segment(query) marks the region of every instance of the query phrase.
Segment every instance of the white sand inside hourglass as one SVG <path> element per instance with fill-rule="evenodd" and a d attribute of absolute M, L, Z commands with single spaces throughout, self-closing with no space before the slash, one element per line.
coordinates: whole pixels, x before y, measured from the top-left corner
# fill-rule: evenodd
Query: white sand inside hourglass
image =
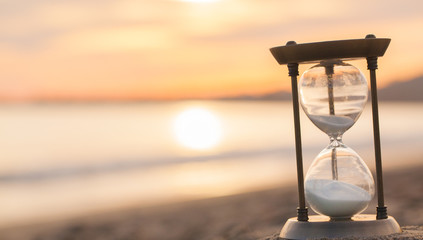
<path fill-rule="evenodd" d="M 328 115 L 309 115 L 310 120 L 318 127 L 323 131 L 327 133 L 332 132 L 343 132 L 350 128 L 354 123 L 354 121 L 352 118 L 344 116 Z"/>
<path fill-rule="evenodd" d="M 370 201 L 372 196 L 365 190 L 357 186 L 340 181 L 323 179 L 315 179 L 311 180 L 307 180 L 305 184 L 306 196 L 312 208 L 319 213 L 335 218 L 347 218 L 359 213 L 365 209 Z"/>

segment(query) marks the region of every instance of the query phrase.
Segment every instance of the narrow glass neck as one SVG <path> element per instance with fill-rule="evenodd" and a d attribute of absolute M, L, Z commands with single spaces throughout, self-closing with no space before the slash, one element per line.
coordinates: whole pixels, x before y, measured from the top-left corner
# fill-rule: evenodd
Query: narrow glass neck
<path fill-rule="evenodd" d="M 342 141 L 342 135 L 339 135 L 335 137 L 331 136 L 330 137 L 330 145 L 333 145 L 331 146 L 337 147 L 343 144 Z"/>

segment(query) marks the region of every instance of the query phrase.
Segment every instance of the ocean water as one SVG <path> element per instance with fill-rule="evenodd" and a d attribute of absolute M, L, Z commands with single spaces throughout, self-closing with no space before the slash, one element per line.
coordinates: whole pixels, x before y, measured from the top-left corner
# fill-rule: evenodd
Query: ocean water
<path fill-rule="evenodd" d="M 66 218 L 133 206 L 147 206 L 179 201 L 227 195 L 295 183 L 295 156 L 292 111 L 290 102 L 212 101 L 178 101 L 173 102 L 124 103 L 120 104 L 17 104 L 0 105 L 0 228 L 39 221 Z M 412 164 L 421 164 L 415 156 L 423 155 L 423 103 L 389 103 L 381 102 L 380 115 L 383 160 L 385 169 Z M 216 141 L 201 149 L 196 149 L 192 142 L 181 142 L 181 138 L 175 132 L 175 121 L 181 113 L 190 109 L 201 109 L 208 112 L 218 124 L 212 129 L 208 129 L 208 133 L 220 132 L 219 136 L 206 136 L 193 141 L 207 141 L 207 137 L 214 137 Z M 356 124 L 344 136 L 344 143 L 359 153 L 370 168 L 374 168 L 371 106 L 368 105 Z M 305 172 L 313 159 L 329 142 L 328 137 L 316 127 L 302 113 L 301 118 Z M 207 127 L 195 126 L 195 122 L 188 122 L 188 127 L 193 126 L 193 134 L 203 131 Z"/>

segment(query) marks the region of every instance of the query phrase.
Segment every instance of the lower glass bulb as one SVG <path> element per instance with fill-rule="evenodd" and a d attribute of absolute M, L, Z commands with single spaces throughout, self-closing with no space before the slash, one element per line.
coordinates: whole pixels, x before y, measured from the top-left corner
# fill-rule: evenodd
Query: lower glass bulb
<path fill-rule="evenodd" d="M 349 218 L 364 211 L 367 207 L 374 195 L 374 182 L 370 171 L 362 159 L 351 149 L 340 142 L 335 140 L 316 157 L 307 173 L 305 180 L 305 190 L 306 198 L 311 208 L 317 213 L 331 217 L 332 219 L 343 218 Z"/>

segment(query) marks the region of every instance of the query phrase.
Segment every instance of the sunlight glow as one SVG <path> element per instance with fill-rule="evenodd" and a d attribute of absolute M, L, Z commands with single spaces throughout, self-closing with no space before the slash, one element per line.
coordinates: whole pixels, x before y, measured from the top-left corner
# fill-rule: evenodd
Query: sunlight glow
<path fill-rule="evenodd" d="M 218 0 L 181 0 L 180 1 L 185 2 L 189 2 L 200 3 L 211 2 L 215 2 Z"/>
<path fill-rule="evenodd" d="M 209 111 L 202 108 L 191 108 L 180 113 L 176 118 L 173 125 L 174 134 L 178 142 L 182 145 L 189 148 L 199 150 L 203 150 L 208 149 L 216 145 L 219 141 L 221 137 L 222 133 L 222 128 L 219 119 L 213 114 Z"/>

